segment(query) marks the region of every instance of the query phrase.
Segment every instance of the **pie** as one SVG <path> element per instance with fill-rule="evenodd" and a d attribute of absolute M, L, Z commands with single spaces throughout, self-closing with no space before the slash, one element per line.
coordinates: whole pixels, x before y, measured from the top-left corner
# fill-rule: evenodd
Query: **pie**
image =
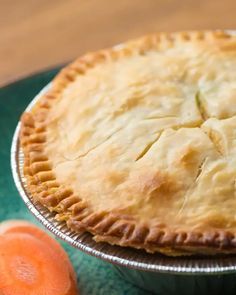
<path fill-rule="evenodd" d="M 236 253 L 236 37 L 229 33 L 221 31 L 196 32 L 159 33 L 142 37 L 115 47 L 82 56 L 61 71 L 52 82 L 49 90 L 39 100 L 30 111 L 23 114 L 20 140 L 24 155 L 24 170 L 29 192 L 34 199 L 56 213 L 56 218 L 65 221 L 70 229 L 77 232 L 89 232 L 97 242 L 105 242 L 121 246 L 143 249 L 150 253 L 159 252 L 169 255 Z"/>

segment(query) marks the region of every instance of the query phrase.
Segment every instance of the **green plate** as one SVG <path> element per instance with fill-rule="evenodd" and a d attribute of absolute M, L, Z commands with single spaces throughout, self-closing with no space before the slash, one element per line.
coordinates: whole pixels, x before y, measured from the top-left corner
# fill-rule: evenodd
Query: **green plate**
<path fill-rule="evenodd" d="M 11 173 L 10 162 L 10 151 L 13 134 L 18 121 L 21 114 L 29 103 L 34 97 L 55 75 L 59 69 L 54 69 L 27 78 L 14 83 L 0 89 L 0 221 L 11 219 L 26 219 L 32 222 L 37 223 L 36 219 L 31 215 L 21 199 L 15 187 Z M 131 284 L 122 279 L 111 264 L 107 263 L 95 258 L 89 256 L 69 246 L 62 243 L 69 255 L 78 275 L 78 283 L 81 295 L 140 295 L 151 294 L 137 288 Z"/>

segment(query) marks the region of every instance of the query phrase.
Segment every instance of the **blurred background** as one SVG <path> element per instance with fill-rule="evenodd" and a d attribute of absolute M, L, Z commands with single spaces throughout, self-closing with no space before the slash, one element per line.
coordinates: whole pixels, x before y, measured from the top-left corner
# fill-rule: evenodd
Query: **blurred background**
<path fill-rule="evenodd" d="M 45 69 L 69 62 L 77 56 L 87 51 L 91 51 L 112 45 L 140 35 L 155 31 L 171 31 L 193 29 L 236 29 L 236 21 L 235 17 L 236 5 L 235 0 L 151 0 L 19 0 L 0 0 L 0 87 L 17 79 Z"/>

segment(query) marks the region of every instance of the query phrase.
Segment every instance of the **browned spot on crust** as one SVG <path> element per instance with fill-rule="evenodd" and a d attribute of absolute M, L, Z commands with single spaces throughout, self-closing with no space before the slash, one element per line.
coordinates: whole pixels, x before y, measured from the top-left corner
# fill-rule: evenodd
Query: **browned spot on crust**
<path fill-rule="evenodd" d="M 159 197 L 168 197 L 168 195 L 172 194 L 180 188 L 180 186 L 173 177 L 167 173 L 162 172 L 149 169 L 145 171 L 145 170 L 141 173 L 137 173 L 131 177 L 130 181 L 132 186 L 131 191 L 141 194 L 144 196 Z"/>

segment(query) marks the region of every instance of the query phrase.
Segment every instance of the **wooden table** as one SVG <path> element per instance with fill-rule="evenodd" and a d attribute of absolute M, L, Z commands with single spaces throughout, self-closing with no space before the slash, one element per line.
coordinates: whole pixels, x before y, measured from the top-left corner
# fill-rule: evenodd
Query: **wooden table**
<path fill-rule="evenodd" d="M 236 0 L 123 0 L 6 0 L 0 0 L 0 86 L 32 73 L 67 62 L 86 51 L 90 51 L 109 46 L 146 33 L 156 31 L 168 31 L 192 29 L 199 29 L 236 28 Z"/>

